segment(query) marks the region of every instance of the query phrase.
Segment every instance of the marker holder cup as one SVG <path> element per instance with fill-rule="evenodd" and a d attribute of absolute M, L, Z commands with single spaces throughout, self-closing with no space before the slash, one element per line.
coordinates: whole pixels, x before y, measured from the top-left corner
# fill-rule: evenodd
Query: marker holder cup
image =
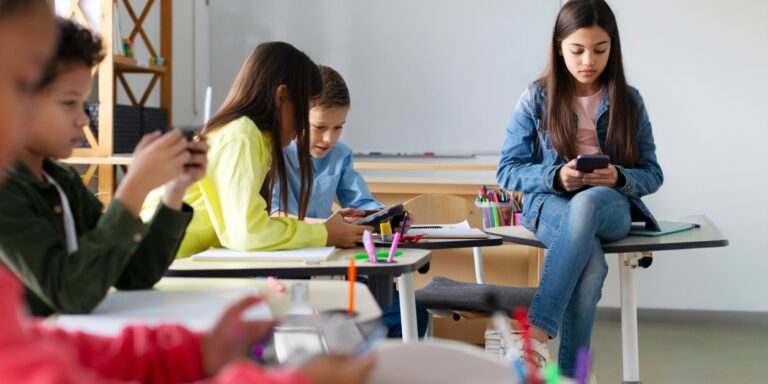
<path fill-rule="evenodd" d="M 475 201 L 475 206 L 481 209 L 483 227 L 486 229 L 502 226 L 511 226 L 516 224 L 513 222 L 514 214 L 514 208 L 515 204 L 512 202 L 483 202 Z"/>

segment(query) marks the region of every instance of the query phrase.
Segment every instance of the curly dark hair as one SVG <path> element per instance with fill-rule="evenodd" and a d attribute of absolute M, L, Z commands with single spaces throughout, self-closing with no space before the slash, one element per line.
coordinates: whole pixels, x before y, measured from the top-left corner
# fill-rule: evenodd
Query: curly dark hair
<path fill-rule="evenodd" d="M 48 66 L 39 84 L 39 88 L 43 88 L 51 84 L 61 72 L 67 69 L 74 65 L 83 65 L 89 68 L 93 67 L 100 63 L 105 57 L 100 37 L 88 29 L 70 20 L 58 18 L 57 23 L 59 27 L 59 43 L 57 51 Z"/>

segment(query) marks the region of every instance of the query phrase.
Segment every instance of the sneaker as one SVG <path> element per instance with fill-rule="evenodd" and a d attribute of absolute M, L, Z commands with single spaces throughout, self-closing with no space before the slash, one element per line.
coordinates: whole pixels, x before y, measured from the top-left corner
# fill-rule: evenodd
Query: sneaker
<path fill-rule="evenodd" d="M 550 358 L 547 343 L 543 343 L 536 340 L 531 339 L 531 344 L 532 356 L 527 356 L 525 352 L 524 345 L 524 339 L 521 338 L 515 342 L 516 346 L 526 360 L 531 362 L 539 369 L 543 369 L 546 363 Z"/>

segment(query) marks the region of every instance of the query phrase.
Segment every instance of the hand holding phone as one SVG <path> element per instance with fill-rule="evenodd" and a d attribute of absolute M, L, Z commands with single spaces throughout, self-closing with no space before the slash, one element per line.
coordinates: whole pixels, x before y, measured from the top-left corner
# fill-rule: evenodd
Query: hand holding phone
<path fill-rule="evenodd" d="M 596 169 L 606 168 L 610 163 L 610 158 L 608 155 L 600 154 L 596 154 L 592 155 L 578 155 L 576 161 L 576 169 L 582 172 L 592 172 Z"/>

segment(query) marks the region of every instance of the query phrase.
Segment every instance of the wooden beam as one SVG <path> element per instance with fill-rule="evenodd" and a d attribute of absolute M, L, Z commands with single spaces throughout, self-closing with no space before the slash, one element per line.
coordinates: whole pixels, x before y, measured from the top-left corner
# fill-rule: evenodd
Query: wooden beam
<path fill-rule="evenodd" d="M 143 107 L 146 103 L 154 88 L 160 78 L 156 73 L 148 85 L 140 101 L 139 105 Z"/>
<path fill-rule="evenodd" d="M 126 93 L 132 104 L 132 105 L 136 106 L 140 105 L 137 99 L 133 93 L 130 87 L 130 86 L 122 73 L 117 73 L 116 78 L 118 79 Z M 140 104 L 143 105 L 143 102 Z"/>
<path fill-rule="evenodd" d="M 114 5 L 112 0 L 100 0 L 101 16 L 100 21 L 101 35 L 106 37 L 102 39 L 103 51 L 105 54 L 105 59 L 100 63 L 98 74 L 99 87 L 98 91 L 99 97 L 99 102 L 98 151 L 101 156 L 107 157 L 113 155 L 113 131 L 115 95 L 115 77 L 113 61 L 114 60 L 113 49 L 113 37 L 114 18 L 113 9 Z"/>
<path fill-rule="evenodd" d="M 91 164 L 88 168 L 86 172 L 83 176 L 82 182 L 83 180 L 84 185 L 88 186 L 90 184 L 91 180 L 98 168 L 98 164 Z"/>
<path fill-rule="evenodd" d="M 161 78 L 160 99 L 160 106 L 167 110 L 168 125 L 172 127 L 173 107 L 172 109 L 173 95 L 172 83 L 173 73 L 173 25 L 172 0 L 160 0 L 160 47 L 161 55 L 165 60 L 167 71 Z"/>
<path fill-rule="evenodd" d="M 150 40 L 146 34 L 143 28 L 142 24 L 154 1 L 155 0 L 149 0 L 142 12 L 141 16 L 137 18 L 135 12 L 130 4 L 129 0 L 124 0 L 129 16 L 132 20 L 134 24 L 134 28 L 128 38 L 134 41 L 136 34 L 140 34 L 151 56 L 153 57 L 158 56 Z"/>

